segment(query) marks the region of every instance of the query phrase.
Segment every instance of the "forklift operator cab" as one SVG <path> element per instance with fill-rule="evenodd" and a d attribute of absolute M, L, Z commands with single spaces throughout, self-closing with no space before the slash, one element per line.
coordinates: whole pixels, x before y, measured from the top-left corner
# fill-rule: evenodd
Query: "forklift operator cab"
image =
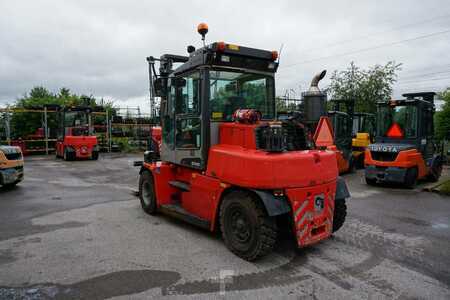
<path fill-rule="evenodd" d="M 262 119 L 274 120 L 274 103 L 275 95 L 273 74 L 267 73 L 250 73 L 246 71 L 234 71 L 212 68 L 205 68 L 183 74 L 169 78 L 168 83 L 169 94 L 166 101 L 162 101 L 161 106 L 163 137 L 161 160 L 198 169 L 205 169 L 207 157 L 206 142 L 211 146 L 218 143 L 219 123 L 233 121 L 233 113 L 239 109 L 254 109 L 262 113 Z"/>

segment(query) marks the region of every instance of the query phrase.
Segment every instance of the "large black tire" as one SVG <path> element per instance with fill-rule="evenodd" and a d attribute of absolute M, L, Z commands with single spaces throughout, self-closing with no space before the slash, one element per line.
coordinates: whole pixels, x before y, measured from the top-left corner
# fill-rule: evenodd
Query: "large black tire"
<path fill-rule="evenodd" d="M 20 181 L 21 183 L 21 180 L 17 180 L 17 181 L 7 184 L 3 185 L 2 187 L 6 190 L 13 189 Z"/>
<path fill-rule="evenodd" d="M 347 207 L 345 202 L 345 198 L 343 199 L 335 199 L 335 203 L 333 221 L 333 232 L 335 232 L 339 230 L 345 222 L 346 214 Z"/>
<path fill-rule="evenodd" d="M 439 164 L 431 168 L 430 173 L 428 177 L 430 181 L 435 182 L 437 182 L 439 179 L 442 173 L 443 166 L 442 163 L 439 163 Z"/>
<path fill-rule="evenodd" d="M 74 161 L 75 159 L 75 153 L 73 152 L 69 152 L 66 147 L 66 149 L 64 149 L 64 154 L 63 159 L 66 161 Z"/>
<path fill-rule="evenodd" d="M 255 260 L 271 252 L 275 244 L 277 237 L 277 227 L 275 218 L 269 217 L 266 213 L 260 202 L 247 192 L 241 191 L 237 191 L 227 194 L 220 207 L 220 224 L 223 239 L 228 249 L 238 256 L 246 260 L 251 261 Z"/>
<path fill-rule="evenodd" d="M 356 169 L 364 169 L 364 162 L 365 158 L 365 154 L 364 152 L 362 153 L 357 157 L 355 161 L 356 163 L 355 162 Z"/>
<path fill-rule="evenodd" d="M 98 160 L 99 156 L 99 152 L 97 151 L 93 151 L 92 154 L 92 158 L 91 156 L 92 160 Z"/>
<path fill-rule="evenodd" d="M 157 204 L 155 191 L 153 177 L 149 171 L 145 171 L 141 173 L 139 181 L 139 196 L 141 205 L 143 210 L 147 213 L 151 215 L 156 214 L 157 210 Z"/>
<path fill-rule="evenodd" d="M 353 156 L 351 156 L 349 160 L 349 168 L 347 172 L 349 174 L 355 173 L 357 169 L 356 166 L 356 162 Z"/>
<path fill-rule="evenodd" d="M 412 189 L 416 186 L 417 182 L 417 178 L 418 174 L 417 168 L 408 168 L 406 172 L 404 186 L 410 189 Z"/>
<path fill-rule="evenodd" d="M 376 186 L 377 182 L 377 180 L 372 178 L 365 177 L 366 184 L 367 184 L 371 186 Z"/>

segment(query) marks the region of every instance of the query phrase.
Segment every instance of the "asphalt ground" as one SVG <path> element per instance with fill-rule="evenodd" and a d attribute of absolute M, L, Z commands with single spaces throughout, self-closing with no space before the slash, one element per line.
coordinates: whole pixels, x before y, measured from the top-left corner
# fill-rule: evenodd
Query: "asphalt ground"
<path fill-rule="evenodd" d="M 422 191 L 423 183 L 413 190 L 394 187 L 369 187 L 364 183 L 362 171 L 344 176 L 352 195 L 348 202 L 348 218 L 343 227 L 330 239 L 304 249 L 296 250 L 291 238 L 281 237 L 273 253 L 255 262 L 245 262 L 228 251 L 218 234 L 214 234 L 162 215 L 150 216 L 144 213 L 134 192 L 137 188 L 138 169 L 132 166 L 133 160 L 140 160 L 141 155 L 102 155 L 98 161 L 67 162 L 50 157 L 37 156 L 26 159 L 25 180 L 12 190 L 0 189 L 0 299 L 135 299 L 160 298 L 175 299 L 187 297 L 194 299 L 225 298 L 235 299 L 250 298 L 343 299 L 450 299 L 450 197 Z"/>

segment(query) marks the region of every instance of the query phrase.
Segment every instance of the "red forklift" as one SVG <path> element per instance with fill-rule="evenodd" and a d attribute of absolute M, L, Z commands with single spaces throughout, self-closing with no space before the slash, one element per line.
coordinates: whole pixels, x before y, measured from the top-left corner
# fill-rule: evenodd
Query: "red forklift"
<path fill-rule="evenodd" d="M 140 172 L 139 195 L 142 208 L 148 214 L 164 213 L 212 231 L 220 231 L 227 247 L 239 257 L 251 261 L 268 254 L 274 247 L 281 224 L 288 223 L 299 247 L 304 247 L 328 238 L 343 225 L 346 214 L 345 200 L 349 195 L 345 182 L 338 175 L 336 156 L 333 152 L 310 149 L 303 126 L 290 120 L 277 121 L 275 113 L 275 83 L 274 76 L 278 66 L 276 51 L 268 51 L 220 42 L 214 42 L 197 50 L 192 46 L 188 47 L 189 56 L 165 54 L 159 58 L 151 57 L 147 58 L 151 66 L 151 88 L 161 100 L 160 113 L 162 132 L 161 150 L 158 157 L 152 150 L 145 153 Z M 198 30 L 203 40 L 208 29 L 206 24 L 200 24 Z M 159 62 L 159 75 L 154 67 L 154 62 Z"/>
<path fill-rule="evenodd" d="M 444 161 L 443 147 L 438 146 L 434 138 L 434 127 L 433 116 L 435 111 L 434 100 L 435 92 L 423 92 L 402 94 L 407 99 L 392 100 L 385 102 L 378 102 L 377 107 L 377 126 L 375 143 L 370 144 L 365 154 L 365 179 L 367 184 L 372 185 L 383 182 L 400 184 L 409 188 L 413 188 L 418 180 L 425 179 L 432 181 L 437 181 L 441 174 Z"/>
<path fill-rule="evenodd" d="M 67 107 L 63 106 L 58 109 L 58 121 L 59 125 L 56 146 L 56 157 L 62 158 L 67 161 L 71 161 L 81 159 L 88 159 L 97 160 L 99 156 L 99 148 L 97 138 L 92 131 L 92 124 L 91 120 L 92 108 L 83 106 L 71 106 Z"/>

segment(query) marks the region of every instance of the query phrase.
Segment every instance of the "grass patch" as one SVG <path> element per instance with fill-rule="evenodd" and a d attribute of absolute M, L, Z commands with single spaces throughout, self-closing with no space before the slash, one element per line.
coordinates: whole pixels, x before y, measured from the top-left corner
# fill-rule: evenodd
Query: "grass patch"
<path fill-rule="evenodd" d="M 450 195 L 450 180 L 447 180 L 447 181 L 443 183 L 443 184 L 438 187 L 439 192 L 446 195 Z"/>

